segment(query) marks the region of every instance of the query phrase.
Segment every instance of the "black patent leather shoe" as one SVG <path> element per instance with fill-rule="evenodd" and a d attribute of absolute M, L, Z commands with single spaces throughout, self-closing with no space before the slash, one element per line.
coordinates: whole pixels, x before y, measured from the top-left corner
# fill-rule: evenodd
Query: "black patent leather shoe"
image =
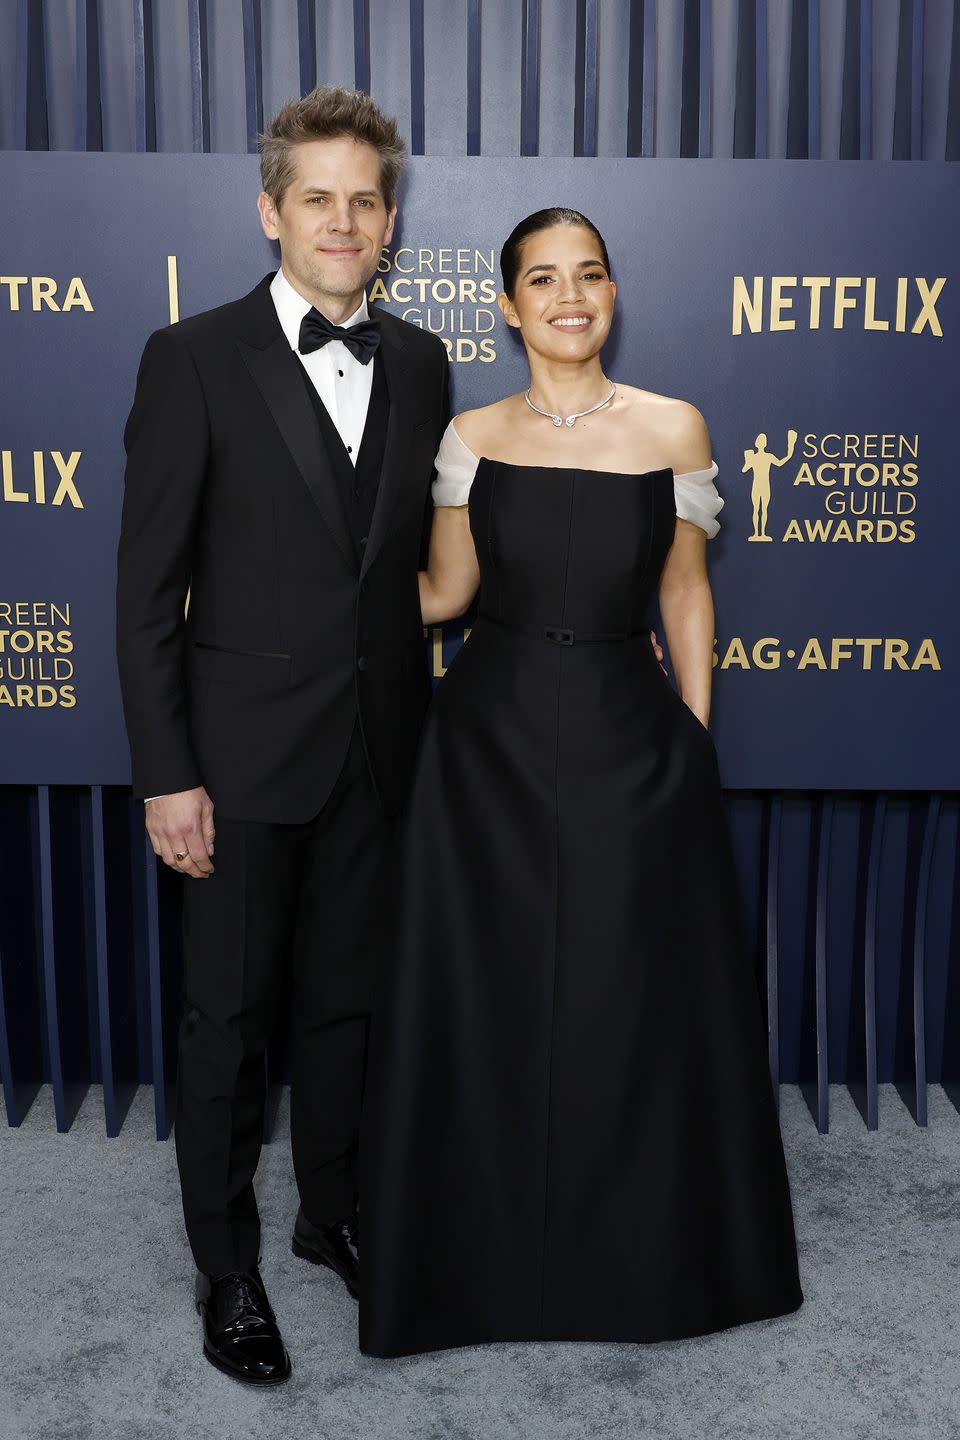
<path fill-rule="evenodd" d="M 291 1364 L 258 1269 L 244 1272 L 235 1272 L 212 1278 L 200 1273 L 197 1278 L 196 1302 L 203 1321 L 203 1353 L 210 1363 L 227 1375 L 250 1384 L 269 1385 L 285 1382 L 291 1372 Z"/>
<path fill-rule="evenodd" d="M 334 1271 L 344 1282 L 351 1296 L 357 1300 L 359 1293 L 359 1237 L 356 1217 L 317 1226 L 308 1219 L 301 1208 L 297 1215 L 292 1242 L 292 1250 L 295 1255 L 314 1264 L 322 1264 Z"/>

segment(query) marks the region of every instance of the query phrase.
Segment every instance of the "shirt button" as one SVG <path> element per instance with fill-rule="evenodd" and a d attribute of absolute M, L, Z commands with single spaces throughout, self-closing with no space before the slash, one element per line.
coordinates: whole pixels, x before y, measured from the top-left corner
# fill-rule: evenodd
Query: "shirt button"
<path fill-rule="evenodd" d="M 352 445 L 348 445 L 346 448 L 348 453 L 352 454 L 353 450 L 353 449 Z"/>
<path fill-rule="evenodd" d="M 366 657 L 360 656 L 357 661 L 357 667 L 359 671 L 365 671 L 367 667 L 367 662 Z"/>
<path fill-rule="evenodd" d="M 341 379 L 342 378 L 344 377 L 344 373 L 342 370 L 338 370 L 338 375 Z"/>

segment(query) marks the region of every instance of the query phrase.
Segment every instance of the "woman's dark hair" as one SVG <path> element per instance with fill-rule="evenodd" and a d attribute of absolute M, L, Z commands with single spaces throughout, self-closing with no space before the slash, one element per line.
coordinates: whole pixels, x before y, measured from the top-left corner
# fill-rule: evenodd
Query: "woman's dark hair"
<path fill-rule="evenodd" d="M 519 272 L 523 245 L 530 236 L 543 230 L 562 225 L 582 227 L 590 231 L 597 241 L 604 266 L 610 276 L 609 258 L 604 240 L 597 228 L 588 218 L 578 211 L 564 207 L 551 207 L 535 212 L 519 222 L 503 245 L 500 257 L 500 264 L 504 292 L 512 299 L 515 290 Z"/>

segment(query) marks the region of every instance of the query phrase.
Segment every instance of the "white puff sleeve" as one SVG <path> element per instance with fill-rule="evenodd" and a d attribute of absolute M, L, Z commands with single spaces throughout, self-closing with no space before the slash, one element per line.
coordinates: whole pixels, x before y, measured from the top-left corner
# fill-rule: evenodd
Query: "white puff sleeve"
<path fill-rule="evenodd" d="M 675 507 L 677 516 L 690 522 L 704 530 L 709 539 L 718 533 L 720 527 L 716 517 L 724 504 L 713 482 L 718 473 L 718 467 L 715 462 L 707 469 L 674 476 Z"/>
<path fill-rule="evenodd" d="M 452 420 L 445 430 L 435 462 L 436 476 L 432 486 L 432 496 L 435 507 L 457 507 L 467 505 L 473 480 L 480 461 L 460 438 Z"/>

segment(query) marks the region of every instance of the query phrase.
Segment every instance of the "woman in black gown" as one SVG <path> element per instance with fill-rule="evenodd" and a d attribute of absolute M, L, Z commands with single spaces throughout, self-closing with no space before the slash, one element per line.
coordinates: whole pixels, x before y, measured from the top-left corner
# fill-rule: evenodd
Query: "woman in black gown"
<path fill-rule="evenodd" d="M 440 449 L 429 569 L 419 577 L 425 624 L 462 613 L 480 586 L 477 624 L 434 696 L 408 811 L 398 947 L 374 1025 L 363 1159 L 360 1348 L 381 1357 L 498 1340 L 655 1341 L 699 1334 L 792 1311 L 802 1303 L 789 1190 L 768 1066 L 762 1009 L 741 919 L 714 747 L 707 730 L 714 629 L 704 545 L 720 507 L 706 426 L 693 405 L 607 381 L 599 362 L 616 295 L 602 238 L 578 213 L 554 209 L 522 221 L 502 252 L 504 317 L 521 332 L 531 368 L 530 391 L 456 418 Z M 679 696 L 657 663 L 648 628 L 657 592 Z"/>

